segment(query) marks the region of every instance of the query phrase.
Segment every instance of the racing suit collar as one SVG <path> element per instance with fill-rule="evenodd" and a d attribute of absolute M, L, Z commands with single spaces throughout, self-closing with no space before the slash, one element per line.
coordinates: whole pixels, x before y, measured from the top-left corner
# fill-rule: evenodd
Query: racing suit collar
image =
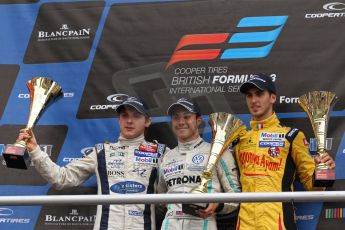
<path fill-rule="evenodd" d="M 256 121 L 252 120 L 250 121 L 250 125 L 251 129 L 255 131 L 267 128 L 268 127 L 277 126 L 279 125 L 279 121 L 275 113 L 274 112 L 271 116 L 264 120 L 260 121 Z"/>
<path fill-rule="evenodd" d="M 120 145 L 126 145 L 126 146 L 139 144 L 144 142 L 145 141 L 144 136 L 144 134 L 141 135 L 135 138 L 131 139 L 124 138 L 124 137 L 120 135 L 120 137 L 118 139 Z"/>
<path fill-rule="evenodd" d="M 189 142 L 185 142 L 185 143 L 178 142 L 178 146 L 179 150 L 190 150 L 195 148 L 199 146 L 203 141 L 203 139 L 199 136 L 198 138 Z"/>

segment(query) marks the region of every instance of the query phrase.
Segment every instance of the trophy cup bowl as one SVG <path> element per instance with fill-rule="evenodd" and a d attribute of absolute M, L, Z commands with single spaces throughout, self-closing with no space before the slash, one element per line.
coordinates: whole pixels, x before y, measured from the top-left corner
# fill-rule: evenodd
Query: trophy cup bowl
<path fill-rule="evenodd" d="M 246 127 L 241 120 L 237 118 L 233 115 L 228 113 L 223 112 L 219 112 L 210 114 L 209 119 L 209 123 L 212 130 L 212 141 L 210 153 L 208 160 L 205 166 L 201 176 L 201 182 L 199 186 L 193 189 L 192 189 L 191 193 L 207 193 L 208 184 L 211 179 L 213 175 L 213 171 L 215 167 L 222 155 L 228 148 L 240 135 L 240 134 L 246 130 Z M 202 209 L 206 209 L 208 204 L 183 204 L 182 207 L 183 212 L 191 215 L 198 216 L 195 210 Z"/>
<path fill-rule="evenodd" d="M 318 157 L 322 157 L 323 154 L 325 154 L 326 141 L 329 118 L 329 114 L 336 102 L 337 98 L 335 94 L 331 92 L 323 91 L 314 91 L 306 93 L 299 98 L 299 103 L 302 108 L 307 114 L 311 123 L 316 140 L 317 144 L 317 151 Z M 331 187 L 335 180 L 335 170 L 330 168 L 322 162 L 316 165 L 315 171 L 313 177 L 313 187 Z"/>
<path fill-rule="evenodd" d="M 30 80 L 26 84 L 30 94 L 30 110 L 27 124 L 25 128 L 27 130 L 32 129 L 40 116 L 44 109 L 52 100 L 62 96 L 62 91 L 61 86 L 56 83 L 56 82 L 45 77 L 35 77 Z M 28 169 L 30 163 L 28 153 L 26 149 L 26 141 L 22 140 L 13 144 L 8 144 L 3 152 L 3 156 L 5 161 L 8 168 Z"/>

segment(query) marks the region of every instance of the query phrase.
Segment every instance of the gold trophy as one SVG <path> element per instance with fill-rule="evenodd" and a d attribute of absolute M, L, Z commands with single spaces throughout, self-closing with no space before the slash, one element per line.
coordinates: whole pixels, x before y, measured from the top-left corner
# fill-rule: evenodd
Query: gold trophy
<path fill-rule="evenodd" d="M 201 182 L 199 186 L 193 189 L 192 189 L 191 193 L 207 193 L 208 184 L 211 179 L 213 175 L 213 171 L 215 167 L 222 155 L 228 148 L 232 142 L 233 142 L 238 138 L 240 134 L 246 130 L 246 127 L 241 120 L 235 117 L 234 115 L 223 112 L 219 112 L 210 114 L 209 119 L 209 123 L 212 130 L 212 141 L 210 153 L 207 163 L 205 166 L 201 176 Z M 209 204 L 202 204 L 183 204 L 182 207 L 183 212 L 191 215 L 198 216 L 195 210 L 202 209 L 206 209 Z"/>
<path fill-rule="evenodd" d="M 31 130 L 38 119 L 45 106 L 51 102 L 53 98 L 56 98 L 62 95 L 62 90 L 60 86 L 54 81 L 44 77 L 35 77 L 30 80 L 26 84 L 28 89 L 30 93 L 30 110 L 27 124 L 25 130 Z M 3 152 L 3 156 L 5 160 L 7 167 L 11 168 L 24 169 L 28 169 L 30 163 L 28 153 L 26 149 L 26 141 L 22 140 L 13 144 L 8 144 Z"/>
<path fill-rule="evenodd" d="M 326 145 L 327 127 L 328 129 L 329 114 L 336 102 L 337 98 L 335 94 L 331 92 L 323 91 L 313 91 L 307 93 L 303 95 L 299 98 L 299 104 L 307 114 L 311 123 L 316 140 L 318 157 L 321 157 L 325 153 Z M 313 187 L 329 187 L 333 185 L 335 178 L 335 170 L 330 168 L 323 163 L 318 163 L 316 167 L 313 178 Z"/>

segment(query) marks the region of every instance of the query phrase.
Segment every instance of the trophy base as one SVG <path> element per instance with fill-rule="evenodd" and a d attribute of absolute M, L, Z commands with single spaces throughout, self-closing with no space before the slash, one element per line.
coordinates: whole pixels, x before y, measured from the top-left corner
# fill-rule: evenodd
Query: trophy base
<path fill-rule="evenodd" d="M 25 146 L 21 146 L 8 144 L 5 149 L 2 155 L 6 163 L 6 166 L 9 168 L 24 169 L 28 169 L 28 168 L 30 165 L 30 159 L 27 151 Z"/>
<path fill-rule="evenodd" d="M 208 204 L 206 203 L 198 203 L 196 204 L 182 204 L 182 209 L 183 213 L 188 214 L 195 216 L 200 217 L 197 213 L 196 211 L 201 209 L 203 210 L 207 208 L 208 206 Z"/>
<path fill-rule="evenodd" d="M 316 187 L 332 187 L 335 180 L 335 170 L 333 169 L 316 169 L 313 176 L 313 186 Z"/>

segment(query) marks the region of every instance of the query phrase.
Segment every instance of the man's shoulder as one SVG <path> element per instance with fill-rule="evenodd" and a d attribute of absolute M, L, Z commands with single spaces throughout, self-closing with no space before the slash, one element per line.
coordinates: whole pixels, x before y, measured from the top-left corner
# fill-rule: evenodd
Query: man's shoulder
<path fill-rule="evenodd" d="M 296 127 L 285 126 L 281 126 L 279 132 L 280 132 L 285 134 L 285 138 L 290 142 L 293 142 L 295 140 L 301 140 L 305 139 L 305 135 L 303 131 L 303 130 L 300 129 Z"/>
<path fill-rule="evenodd" d="M 212 143 L 211 143 L 204 141 L 199 147 L 200 151 L 204 152 L 208 154 L 209 154 L 212 146 Z"/>
<path fill-rule="evenodd" d="M 177 146 L 171 149 L 169 148 L 167 148 L 165 154 L 163 155 L 168 155 L 178 152 L 178 147 Z"/>

